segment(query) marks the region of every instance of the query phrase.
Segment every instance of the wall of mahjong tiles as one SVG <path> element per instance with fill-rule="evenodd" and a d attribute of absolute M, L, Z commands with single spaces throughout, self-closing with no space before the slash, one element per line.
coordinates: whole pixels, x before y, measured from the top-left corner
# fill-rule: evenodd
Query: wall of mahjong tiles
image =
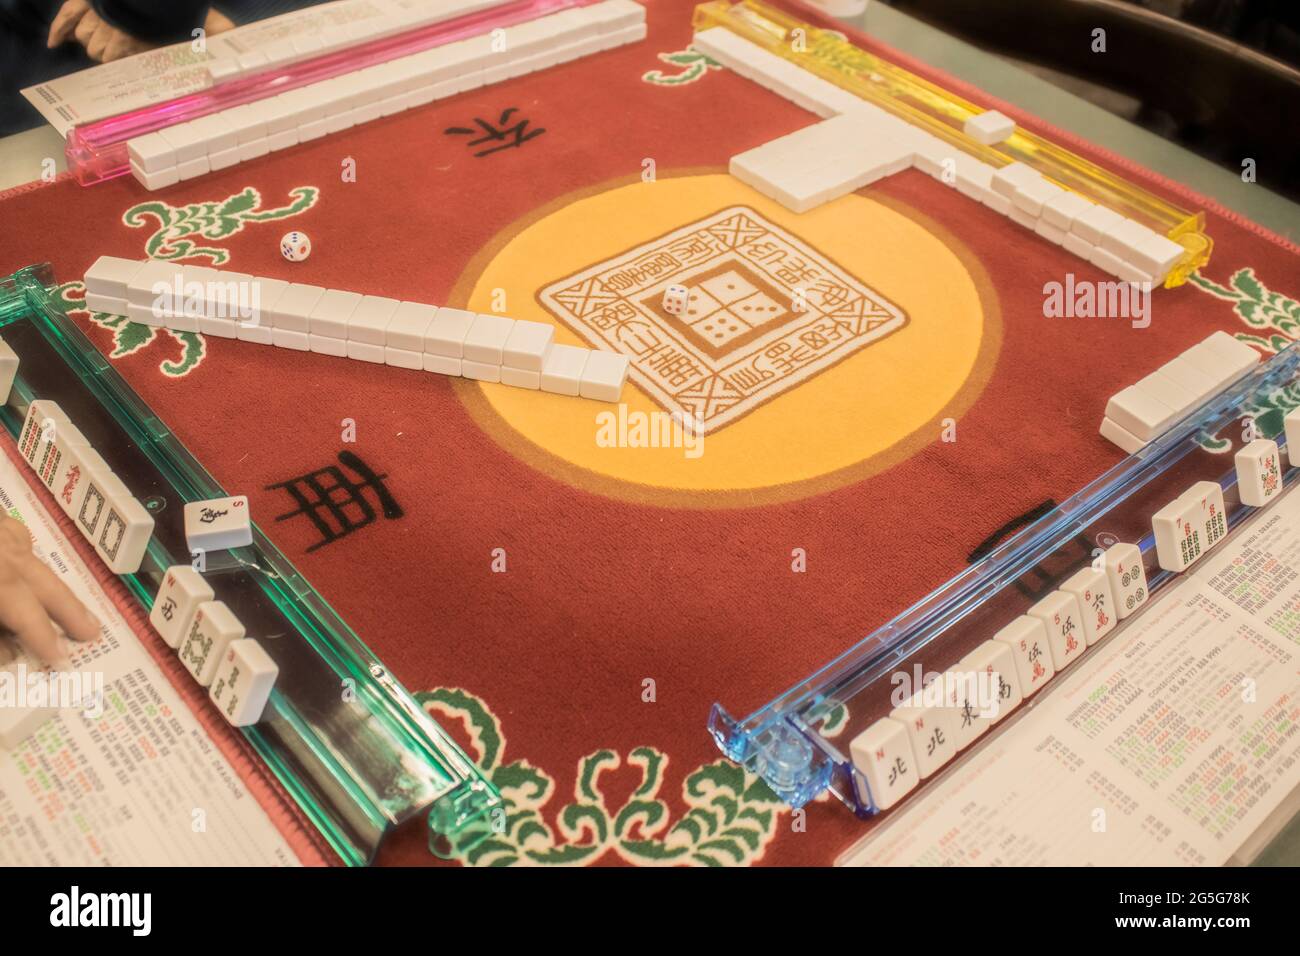
<path fill-rule="evenodd" d="M 792 214 L 725 174 L 728 157 L 816 121 L 811 114 L 689 53 L 691 3 L 651 0 L 647 41 L 430 105 L 151 194 L 128 177 L 86 190 L 67 180 L 5 196 L 0 271 L 51 260 L 75 321 L 228 490 L 249 496 L 255 519 L 356 630 L 546 830 L 505 835 L 474 861 L 828 863 L 861 829 L 839 804 L 816 804 L 797 833 L 786 809 L 719 757 L 704 728 L 713 701 L 747 713 L 963 568 L 981 545 L 1115 464 L 1122 454 L 1096 433 L 1108 397 L 1220 328 L 1272 348 L 1300 294 L 1297 250 L 1209 208 L 1214 258 L 1191 283 L 1151 295 L 1149 320 L 1045 317 L 1044 283 L 1105 278 L 1092 267 L 921 173 L 908 170 L 804 215 Z M 163 257 L 321 285 L 554 323 L 558 341 L 615 348 L 633 356 L 625 408 L 227 340 L 153 331 L 80 310 L 78 277 L 101 254 Z M 672 317 L 646 289 L 683 261 L 702 315 Z M 643 448 L 652 415 L 702 418 L 704 442 Z M 692 808 L 719 814 L 740 808 L 746 837 L 714 842 L 679 823 Z M 385 862 L 429 862 L 420 833 L 399 833 L 382 855 Z M 662 800 L 661 826 L 630 824 L 620 814 L 634 798 Z M 310 260 L 284 262 L 277 241 L 290 228 L 311 235 Z M 1188 207 L 1206 204 L 1138 169 L 1123 173 Z M 788 309 L 795 287 L 822 291 L 808 312 Z M 576 803 L 600 826 L 572 829 L 562 811 Z M 1040 133 L 1051 127 L 964 89 Z M 754 343 L 776 326 L 790 329 L 778 345 Z M 1074 143 L 1102 166 L 1116 162 Z"/>

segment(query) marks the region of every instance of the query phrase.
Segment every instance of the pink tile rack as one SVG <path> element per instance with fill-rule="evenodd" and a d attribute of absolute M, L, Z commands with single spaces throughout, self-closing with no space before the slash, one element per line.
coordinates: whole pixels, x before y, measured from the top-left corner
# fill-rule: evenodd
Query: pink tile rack
<path fill-rule="evenodd" d="M 78 126 L 69 131 L 65 148 L 68 168 L 81 185 L 88 186 L 130 173 L 127 142 L 140 135 L 381 63 L 495 29 L 510 26 L 548 14 L 589 5 L 595 0 L 521 0 L 365 42 L 225 82 L 172 100 Z"/>

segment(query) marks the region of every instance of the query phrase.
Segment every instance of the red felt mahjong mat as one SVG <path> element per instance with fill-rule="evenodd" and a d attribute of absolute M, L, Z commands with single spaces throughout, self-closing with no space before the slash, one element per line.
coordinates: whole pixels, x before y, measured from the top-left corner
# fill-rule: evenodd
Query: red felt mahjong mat
<path fill-rule="evenodd" d="M 1 207 L 0 274 L 43 259 L 53 263 L 72 314 L 116 367 L 227 489 L 248 495 L 260 526 L 448 729 L 453 729 L 511 802 L 510 825 L 465 864 L 827 864 L 861 829 L 838 802 L 815 803 L 799 826 L 760 781 L 720 758 L 704 725 L 715 700 L 737 715 L 760 705 L 960 570 L 983 543 L 1048 502 L 1060 501 L 1122 457 L 1097 431 L 1107 397 L 1221 327 L 1270 352 L 1286 340 L 1300 310 L 1299 250 L 1181 190 L 911 61 L 904 63 L 1190 208 L 1205 208 L 1215 256 L 1187 285 L 1154 293 L 1149 328 L 1125 320 L 1045 318 L 1043 284 L 1065 277 L 1104 279 L 1094 268 L 914 169 L 802 215 L 792 214 L 726 174 L 728 157 L 816 121 L 815 116 L 690 52 L 691 2 L 649 0 L 646 41 L 413 110 L 152 194 L 127 177 L 85 190 L 69 180 L 8 194 Z M 80 275 L 98 255 L 152 256 L 553 323 L 560 342 L 589 343 L 613 317 L 632 318 L 633 378 L 620 407 L 231 341 L 155 331 L 80 310 Z M 666 348 L 655 331 L 677 320 L 639 292 L 675 256 L 703 263 L 718 314 L 682 330 L 690 349 Z M 821 282 L 880 322 L 807 321 L 777 349 L 758 354 L 756 329 L 795 319 L 780 304 L 796 285 Z M 646 447 L 654 425 L 673 412 L 705 421 L 703 445 Z M 415 828 L 390 839 L 381 863 L 435 863 Z M 281 259 L 277 240 L 289 229 L 308 232 L 314 252 L 303 264 Z M 336 508 L 300 508 L 292 491 L 332 486 Z M 722 310 L 739 282 L 751 311 Z"/>

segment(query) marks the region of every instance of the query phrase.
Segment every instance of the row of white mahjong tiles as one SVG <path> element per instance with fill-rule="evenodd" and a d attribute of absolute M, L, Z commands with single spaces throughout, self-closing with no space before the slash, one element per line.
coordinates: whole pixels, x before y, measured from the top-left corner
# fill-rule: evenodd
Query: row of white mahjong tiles
<path fill-rule="evenodd" d="M 1256 350 L 1224 331 L 1217 331 L 1157 370 L 1117 393 L 1109 399 L 1099 433 L 1130 454 L 1135 453 L 1209 398 L 1257 366 L 1261 356 Z"/>
<path fill-rule="evenodd" d="M 127 144 L 132 175 L 149 190 L 162 188 L 386 116 L 464 92 L 640 40 L 646 36 L 645 8 L 632 0 L 603 0 L 589 6 L 568 9 L 452 42 L 167 127 L 130 139 Z M 322 38 L 282 41 L 238 57 L 216 60 L 209 68 L 214 86 L 231 79 L 307 59 L 399 30 L 425 24 L 399 19 L 373 27 L 379 32 L 358 36 L 349 30 L 335 31 Z M 455 17 L 474 11 L 456 8 Z M 495 5 L 479 2 L 474 9 Z"/>
<path fill-rule="evenodd" d="M 1039 690 L 1147 601 L 1148 591 L 1141 551 L 1133 544 L 1119 542 L 1102 553 L 1092 567 L 1081 570 L 911 698 L 857 735 L 849 745 L 853 764 L 867 782 L 871 802 L 878 811 L 888 809 Z M 1158 566 L 1172 573 L 1184 572 L 1227 535 L 1223 488 L 1215 481 L 1200 481 L 1154 514 L 1152 521 Z M 1281 453 L 1277 442 L 1259 438 L 1240 449 L 1235 457 L 1237 487 L 1242 504 L 1259 509 L 1275 501 L 1283 489 Z M 1287 449 L 1300 448 L 1300 408 L 1285 417 Z M 978 675 L 986 675 L 985 685 L 998 687 L 996 706 L 984 706 Z"/>
<path fill-rule="evenodd" d="M 627 355 L 555 343 L 553 325 L 334 289 L 160 260 L 134 260 L 102 255 L 85 274 L 86 306 L 93 311 L 124 316 L 136 323 L 357 360 L 608 402 L 618 402 L 629 371 Z"/>
<path fill-rule="evenodd" d="M 997 169 L 721 26 L 695 33 L 692 46 L 722 64 L 825 119 L 731 158 L 730 174 L 799 214 L 859 189 L 882 178 L 915 167 L 1114 276 L 1129 282 L 1160 284 L 1185 253 L 1184 247 L 1142 224 L 1048 181 L 1034 169 L 1017 161 Z M 1013 120 L 992 109 L 969 119 L 962 131 L 976 142 L 991 146 L 1009 137 L 1016 130 Z"/>
<path fill-rule="evenodd" d="M 30 402 L 18 440 L 19 453 L 73 524 L 115 574 L 132 574 L 140 570 L 155 529 L 154 519 L 57 403 L 45 399 Z M 231 725 L 245 726 L 258 722 L 279 670 L 257 640 L 246 637 L 244 628 L 225 604 L 214 599 L 214 591 L 190 565 L 168 568 L 150 615 L 153 626 L 199 684 L 209 689 L 209 696 Z M 186 503 L 183 513 L 188 547 L 195 554 L 251 545 L 252 523 L 246 496 Z M 0 339 L 0 404 L 7 402 L 18 367 L 18 356 Z"/>

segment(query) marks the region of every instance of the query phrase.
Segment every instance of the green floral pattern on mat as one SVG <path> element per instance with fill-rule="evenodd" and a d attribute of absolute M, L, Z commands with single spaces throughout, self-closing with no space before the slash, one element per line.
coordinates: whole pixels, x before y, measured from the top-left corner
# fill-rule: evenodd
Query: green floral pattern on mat
<path fill-rule="evenodd" d="M 291 201 L 288 205 L 268 210 L 261 210 L 262 197 L 254 187 L 247 187 L 223 200 L 197 203 L 176 207 L 160 201 L 151 201 L 135 205 L 123 214 L 122 220 L 128 227 L 141 228 L 156 220 L 157 227 L 145 244 L 146 255 L 151 258 L 168 260 L 207 257 L 213 266 L 225 264 L 231 255 L 223 248 L 198 244 L 203 241 L 221 239 L 242 231 L 246 224 L 278 220 L 298 215 L 316 204 L 320 191 L 316 187 L 302 186 L 290 191 Z"/>
<path fill-rule="evenodd" d="M 130 322 L 123 316 L 87 310 L 84 299 L 85 293 L 83 282 L 71 281 L 58 285 L 54 291 L 55 300 L 65 314 L 76 311 L 86 311 L 91 322 L 112 332 L 113 348 L 108 354 L 109 359 L 119 359 L 136 353 L 157 341 L 164 345 L 169 339 L 180 348 L 180 357 L 163 359 L 158 368 L 166 377 L 177 378 L 185 376 L 200 364 L 206 356 L 205 339 L 198 333 L 173 331 Z"/>
<path fill-rule="evenodd" d="M 642 81 L 652 84 L 669 87 L 680 86 L 695 82 L 701 79 L 711 70 L 718 70 L 722 68 L 720 64 L 703 53 L 691 49 L 657 54 L 658 60 L 680 69 L 675 73 L 667 73 L 660 70 L 648 71 L 642 75 Z"/>
<path fill-rule="evenodd" d="M 1269 289 L 1257 277 L 1253 268 L 1245 267 L 1234 272 L 1225 287 L 1196 272 L 1188 278 L 1192 286 L 1220 300 L 1232 303 L 1234 314 L 1248 327 L 1249 331 L 1233 333 L 1236 338 L 1259 349 L 1267 354 L 1281 351 L 1294 341 L 1300 328 L 1300 301 Z M 1252 418 L 1257 432 L 1263 434 L 1275 434 L 1281 430 L 1284 416 L 1300 404 L 1300 383 L 1291 383 L 1253 401 L 1241 411 Z M 1202 435 L 1200 441 L 1203 448 L 1214 453 L 1226 452 L 1233 447 L 1233 440 L 1215 435 Z"/>
<path fill-rule="evenodd" d="M 613 750 L 599 749 L 580 760 L 573 799 L 554 808 L 554 828 L 543 814 L 556 796 L 554 778 L 525 760 L 505 762 L 506 743 L 499 719 L 480 698 L 458 688 L 440 688 L 415 695 L 423 707 L 441 723 L 459 721 L 469 735 L 471 756 L 501 792 L 505 807 L 493 822 L 493 833 L 483 842 L 458 854 L 465 866 L 579 866 L 593 864 L 610 853 L 633 865 L 745 866 L 760 859 L 775 836 L 780 819 L 790 811 L 758 777 L 723 759 L 697 768 L 684 781 L 682 795 L 687 811 L 674 820 L 670 807 L 660 797 L 669 757 L 655 747 L 635 747 L 624 759 Z M 612 806 L 603 788 L 604 778 L 625 764 L 639 774 L 639 784 L 620 806 Z"/>

